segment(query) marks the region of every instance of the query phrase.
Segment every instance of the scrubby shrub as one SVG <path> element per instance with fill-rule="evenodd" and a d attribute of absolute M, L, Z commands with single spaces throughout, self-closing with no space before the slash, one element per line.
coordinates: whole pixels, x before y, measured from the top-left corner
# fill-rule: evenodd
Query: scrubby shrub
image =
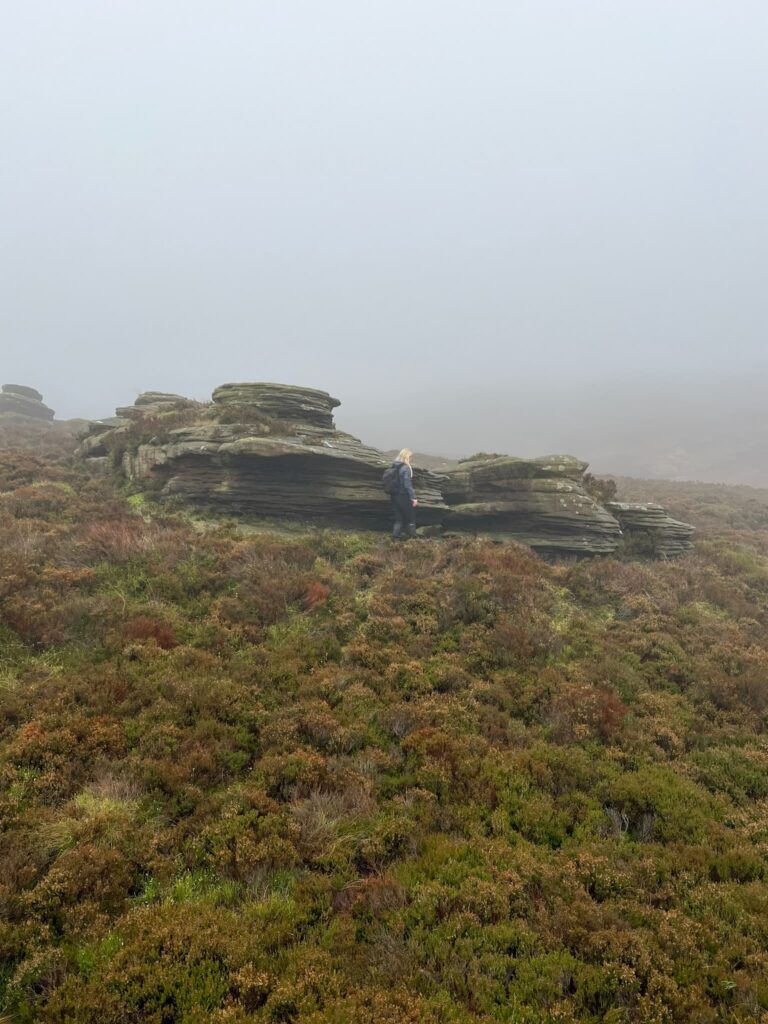
<path fill-rule="evenodd" d="M 701 789 L 684 777 L 663 765 L 646 766 L 633 773 L 625 773 L 614 780 L 604 783 L 602 793 L 605 804 L 618 810 L 629 821 L 629 832 L 636 831 L 639 838 L 648 839 L 652 836 L 661 841 L 701 842 L 714 831 L 713 825 L 721 817 L 717 804 Z"/>
<path fill-rule="evenodd" d="M 607 477 L 599 477 L 587 472 L 582 476 L 582 484 L 587 493 L 592 497 L 600 504 L 604 504 L 616 500 L 618 487 L 616 481 Z"/>
<path fill-rule="evenodd" d="M 141 616 L 127 623 L 124 628 L 124 635 L 127 640 L 138 641 L 153 640 L 162 650 L 169 650 L 178 645 L 173 627 L 166 622 L 147 616 Z"/>

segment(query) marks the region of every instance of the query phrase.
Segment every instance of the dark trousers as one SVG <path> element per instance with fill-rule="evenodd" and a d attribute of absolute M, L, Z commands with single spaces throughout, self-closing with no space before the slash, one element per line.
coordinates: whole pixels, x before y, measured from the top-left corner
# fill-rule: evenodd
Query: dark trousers
<path fill-rule="evenodd" d="M 392 535 L 393 539 L 416 538 L 415 513 L 411 498 L 406 493 L 389 496 L 395 519 Z"/>

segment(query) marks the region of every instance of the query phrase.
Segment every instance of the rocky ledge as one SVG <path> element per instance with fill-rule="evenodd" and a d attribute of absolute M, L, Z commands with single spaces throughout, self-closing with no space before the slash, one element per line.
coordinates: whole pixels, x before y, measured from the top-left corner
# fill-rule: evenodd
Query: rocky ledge
<path fill-rule="evenodd" d="M 7 384 L 2 386 L 0 394 L 0 422 L 14 422 L 24 424 L 47 424 L 52 422 L 54 418 L 54 412 L 44 404 L 42 394 L 34 388 L 22 385 Z"/>
<path fill-rule="evenodd" d="M 692 549 L 693 527 L 671 518 L 663 507 L 653 503 L 631 503 L 609 502 L 606 507 L 616 519 L 627 537 L 633 551 L 663 559 L 677 557 Z"/>
<path fill-rule="evenodd" d="M 443 490 L 449 509 L 447 524 L 456 529 L 510 538 L 526 544 L 544 554 L 609 554 L 616 551 L 622 540 L 622 531 L 616 518 L 587 494 L 582 481 L 588 464 L 565 454 L 528 460 L 504 456 L 485 457 L 462 462 L 446 474 Z"/>

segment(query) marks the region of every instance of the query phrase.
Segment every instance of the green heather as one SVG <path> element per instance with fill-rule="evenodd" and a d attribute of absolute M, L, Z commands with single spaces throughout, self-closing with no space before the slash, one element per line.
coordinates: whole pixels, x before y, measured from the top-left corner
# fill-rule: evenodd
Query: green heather
<path fill-rule="evenodd" d="M 768 1019 L 768 507 L 757 492 L 663 486 L 666 507 L 700 526 L 695 552 L 674 563 L 602 559 L 550 566 L 519 545 L 430 539 L 399 547 L 376 533 L 252 529 L 160 509 L 85 471 L 54 436 L 0 451 L 0 1009 L 18 1024 L 439 1024 L 583 1022 L 613 1024 L 744 1024 Z"/>

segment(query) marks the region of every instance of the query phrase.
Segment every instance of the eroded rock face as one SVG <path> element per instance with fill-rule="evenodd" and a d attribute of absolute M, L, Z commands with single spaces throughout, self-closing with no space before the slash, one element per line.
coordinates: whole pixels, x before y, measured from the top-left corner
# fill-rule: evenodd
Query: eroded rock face
<path fill-rule="evenodd" d="M 381 487 L 381 476 L 389 461 L 378 451 L 334 427 L 332 410 L 341 403 L 325 392 L 272 384 L 228 384 L 214 390 L 211 406 L 189 406 L 189 424 L 168 430 L 167 435 L 133 445 L 128 442 L 122 455 L 122 469 L 127 477 L 154 485 L 166 496 L 176 495 L 197 506 L 231 514 L 286 518 L 318 524 L 380 529 L 390 524 L 390 507 Z M 118 410 L 122 421 L 114 428 L 85 439 L 80 451 L 87 456 L 121 449 L 121 438 L 129 438 L 141 423 L 148 404 L 141 395 L 135 406 Z M 420 498 L 420 523 L 440 523 L 445 510 L 437 477 L 425 470 L 415 470 L 414 479 Z M 166 404 L 167 415 L 185 409 L 178 404 L 179 396 L 162 396 L 174 399 Z"/>
<path fill-rule="evenodd" d="M 615 517 L 587 494 L 581 482 L 588 464 L 569 456 L 558 455 L 529 460 L 503 456 L 498 456 L 463 462 L 446 474 L 443 490 L 449 509 L 447 523 L 451 528 L 517 540 L 544 554 L 592 555 L 614 553 L 622 541 L 620 526 Z"/>
<path fill-rule="evenodd" d="M 333 409 L 341 405 L 340 401 L 324 391 L 271 383 L 224 384 L 214 390 L 212 397 L 214 404 L 221 406 L 239 406 L 258 413 L 271 420 L 300 424 L 306 427 L 313 426 L 325 430 L 334 430 Z"/>
<path fill-rule="evenodd" d="M 664 508 L 654 503 L 631 503 L 611 502 L 606 506 L 619 523 L 630 547 L 638 553 L 664 559 L 678 557 L 692 549 L 693 527 L 670 517 Z"/>
<path fill-rule="evenodd" d="M 0 420 L 7 422 L 32 423 L 51 423 L 54 418 L 54 411 L 44 404 L 42 394 L 34 388 L 21 385 L 7 384 L 2 386 L 0 394 Z"/>

